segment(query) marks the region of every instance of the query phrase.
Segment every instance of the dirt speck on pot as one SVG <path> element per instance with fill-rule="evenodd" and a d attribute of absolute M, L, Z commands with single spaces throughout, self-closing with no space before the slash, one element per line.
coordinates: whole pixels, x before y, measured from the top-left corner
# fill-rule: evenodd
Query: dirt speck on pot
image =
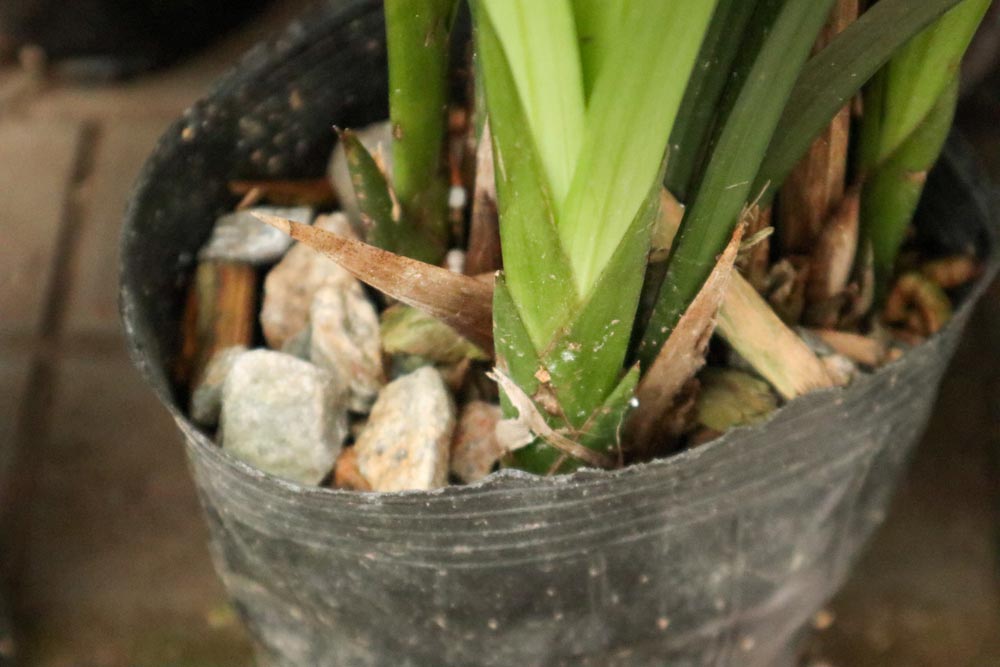
<path fill-rule="evenodd" d="M 318 484 L 330 471 L 340 451 L 348 430 L 345 386 L 341 384 L 339 378 L 312 364 L 282 353 L 265 350 L 256 350 L 239 355 L 223 385 L 220 433 L 223 449 L 261 470 L 286 479 L 308 485 Z"/>
<path fill-rule="evenodd" d="M 501 410 L 497 405 L 481 401 L 472 401 L 464 406 L 459 417 L 451 449 L 451 472 L 463 482 L 472 483 L 487 476 L 504 453 L 504 449 L 496 435 L 496 426 L 501 418 Z"/>
<path fill-rule="evenodd" d="M 208 243 L 202 248 L 199 256 L 201 260 L 219 260 L 263 264 L 274 262 L 283 256 L 291 244 L 291 240 L 284 234 L 257 219 L 253 214 L 258 213 L 281 216 L 305 224 L 311 223 L 314 215 L 313 209 L 306 207 L 283 208 L 273 207 L 258 207 L 238 211 L 224 215 L 218 219 Z"/>
<path fill-rule="evenodd" d="M 362 288 L 353 276 L 337 264 L 301 244 L 295 244 L 268 274 L 264 283 L 264 294 L 260 318 L 265 339 L 271 348 L 280 349 L 290 340 L 308 328 L 310 311 L 315 293 L 324 286 L 337 286 L 343 289 L 354 289 L 361 293 Z M 338 234 L 353 236 L 349 222 L 344 214 L 337 213 L 317 219 L 315 225 Z"/>
<path fill-rule="evenodd" d="M 222 391 L 224 383 L 236 360 L 247 351 L 247 347 L 239 345 L 225 348 L 216 352 L 208 363 L 191 396 L 190 411 L 193 420 L 203 426 L 212 427 L 218 423 L 222 401 Z"/>
<path fill-rule="evenodd" d="M 455 424 L 455 409 L 450 395 L 439 373 L 430 367 L 423 367 L 386 385 L 373 406 L 367 425 L 355 445 L 360 473 L 376 491 L 427 490 L 445 486 L 447 482 L 450 444 Z"/>

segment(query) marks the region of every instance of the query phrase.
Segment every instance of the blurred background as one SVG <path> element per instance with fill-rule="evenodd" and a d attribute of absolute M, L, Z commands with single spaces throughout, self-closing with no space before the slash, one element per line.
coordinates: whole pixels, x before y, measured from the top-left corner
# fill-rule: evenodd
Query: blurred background
<path fill-rule="evenodd" d="M 6 589 L 0 614 L 0 663 L 46 667 L 225 667 L 250 664 L 250 649 L 213 573 L 204 529 L 176 427 L 127 361 L 117 315 L 117 234 L 131 183 L 161 133 L 255 42 L 277 35 L 287 21 L 309 4 L 306 0 L 165 0 L 147 3 L 107 0 L 0 0 L 0 486 L 2 574 Z M 981 304 L 945 382 L 928 431 L 884 525 L 840 595 L 816 617 L 801 662 L 812 667 L 983 667 L 1000 665 L 1000 353 L 1000 284 L 995 284 Z M 1000 182 L 1000 11 L 995 4 L 967 61 L 958 125 L 994 182 Z"/>

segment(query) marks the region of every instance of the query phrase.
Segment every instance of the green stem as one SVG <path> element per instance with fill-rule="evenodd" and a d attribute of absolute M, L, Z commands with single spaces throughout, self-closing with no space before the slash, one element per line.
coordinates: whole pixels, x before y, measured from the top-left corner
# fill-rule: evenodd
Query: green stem
<path fill-rule="evenodd" d="M 392 184 L 407 223 L 420 228 L 427 235 L 436 239 L 443 255 L 448 237 L 447 202 L 448 181 L 442 162 L 446 128 L 447 82 L 449 54 L 449 37 L 457 6 L 457 0 L 384 0 L 388 49 L 390 118 L 393 126 L 393 165 Z"/>

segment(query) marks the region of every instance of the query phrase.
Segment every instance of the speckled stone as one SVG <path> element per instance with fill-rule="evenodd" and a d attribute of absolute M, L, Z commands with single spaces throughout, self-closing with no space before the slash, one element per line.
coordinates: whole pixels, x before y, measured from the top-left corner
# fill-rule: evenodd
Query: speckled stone
<path fill-rule="evenodd" d="M 362 229 L 362 222 L 344 151 L 339 141 L 332 154 L 328 169 L 328 175 L 341 207 L 358 230 Z M 375 123 L 355 131 L 356 136 L 367 150 L 374 155 L 380 149 L 386 170 L 391 174 L 392 170 L 392 134 L 391 123 L 387 120 Z"/>
<path fill-rule="evenodd" d="M 225 380 L 237 359 L 247 351 L 246 346 L 232 346 L 217 351 L 212 357 L 207 365 L 192 394 L 190 404 L 190 415 L 193 421 L 205 427 L 213 427 L 218 423 L 222 399 L 222 390 Z"/>
<path fill-rule="evenodd" d="M 303 244 L 295 244 L 284 257 L 268 274 L 264 282 L 264 293 L 260 319 L 265 339 L 271 348 L 279 350 L 291 339 L 300 334 L 308 325 L 313 298 L 317 291 L 324 286 L 333 285 L 363 293 L 360 283 L 337 263 Z M 345 215 L 340 212 L 317 219 L 315 226 L 343 235 L 355 236 Z"/>
<path fill-rule="evenodd" d="M 310 314 L 310 357 L 313 363 L 339 376 L 348 389 L 349 394 L 348 403 L 351 410 L 361 413 L 368 412 L 384 382 L 378 313 L 364 292 L 339 285 L 327 285 L 318 290 L 313 299 Z"/>
<path fill-rule="evenodd" d="M 281 347 L 280 351 L 303 360 L 310 361 L 311 333 L 311 329 L 306 327 L 296 335 L 286 340 Z"/>
<path fill-rule="evenodd" d="M 348 422 L 345 402 L 346 390 L 332 374 L 310 363 L 279 352 L 267 350 L 255 350 L 238 356 L 223 385 L 220 435 L 223 448 L 262 471 L 305 485 L 317 485 L 332 469 L 348 431 Z"/>
<path fill-rule="evenodd" d="M 462 481 L 468 483 L 474 482 L 486 477 L 505 451 L 496 436 L 496 426 L 501 418 L 501 411 L 498 405 L 482 401 L 472 401 L 464 406 L 459 417 L 452 442 L 450 466 L 451 472 Z"/>
<path fill-rule="evenodd" d="M 455 424 L 454 404 L 440 376 L 433 368 L 424 367 L 400 378 L 384 387 L 373 407 L 367 425 L 355 444 L 359 470 L 375 491 L 428 490 L 447 485 L 450 443 Z"/>
<path fill-rule="evenodd" d="M 286 234 L 254 217 L 255 212 L 264 213 L 289 219 L 306 224 L 311 223 L 314 215 L 313 210 L 307 207 L 298 207 L 288 208 L 264 206 L 246 209 L 224 215 L 217 220 L 210 239 L 200 252 L 198 259 L 234 261 L 256 264 L 265 264 L 278 261 L 286 252 L 292 243 L 291 238 Z"/>

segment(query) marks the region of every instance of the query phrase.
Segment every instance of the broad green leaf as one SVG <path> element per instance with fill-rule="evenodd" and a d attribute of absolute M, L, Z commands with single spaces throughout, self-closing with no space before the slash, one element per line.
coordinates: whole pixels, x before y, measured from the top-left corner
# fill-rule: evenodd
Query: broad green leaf
<path fill-rule="evenodd" d="M 556 394 L 570 424 L 579 429 L 591 413 L 596 403 L 603 400 L 620 380 L 633 327 L 644 274 L 643 269 L 650 245 L 650 231 L 659 209 L 659 177 L 653 189 L 587 299 L 573 315 L 565 330 L 542 356 Z"/>
<path fill-rule="evenodd" d="M 633 400 L 640 375 L 639 367 L 635 366 L 628 371 L 602 404 L 597 407 L 585 422 L 584 429 L 577 433 L 579 444 L 615 459 L 619 457 L 621 431 L 625 418 L 633 406 Z M 521 469 L 538 474 L 545 474 L 551 472 L 562 474 L 573 472 L 585 465 L 580 460 L 567 457 L 557 449 L 539 440 L 512 453 L 510 463 Z"/>
<path fill-rule="evenodd" d="M 513 298 L 507 287 L 505 276 L 502 271 L 497 277 L 494 288 L 494 341 L 497 365 L 504 372 L 529 396 L 534 394 L 539 384 L 536 373 L 541 367 L 541 363 Z M 560 453 L 552 447 L 537 441 L 511 453 L 510 464 L 514 467 L 538 474 L 545 474 L 560 457 Z M 504 417 L 509 419 L 517 417 L 518 412 L 506 395 L 501 390 L 500 399 Z"/>
<path fill-rule="evenodd" d="M 616 37 L 615 32 L 620 26 L 624 8 L 624 3 L 605 0 L 572 0 L 573 11 L 578 41 L 585 96 L 589 98 L 598 74 L 606 60 Z"/>
<path fill-rule="evenodd" d="M 628 371 L 603 403 L 592 415 L 585 425 L 579 442 L 583 445 L 609 455 L 617 456 L 620 445 L 621 429 L 626 416 L 633 406 L 633 401 L 640 376 L 640 368 L 636 365 Z"/>
<path fill-rule="evenodd" d="M 910 39 L 963 0 L 880 0 L 806 64 L 799 76 L 770 145 L 755 180 L 754 192 L 767 187 L 766 202 L 806 151 L 813 140 L 852 96 Z"/>
<path fill-rule="evenodd" d="M 497 276 L 494 286 L 493 313 L 494 325 L 494 345 L 497 365 L 504 372 L 528 395 L 534 394 L 538 384 L 535 374 L 541 366 L 539 358 L 519 310 L 508 288 L 505 274 L 501 271 Z M 507 416 L 514 416 L 507 411 Z"/>
<path fill-rule="evenodd" d="M 557 214 L 569 189 L 574 167 L 579 154 L 584 125 L 584 92 L 573 15 L 569 0 L 479 0 L 479 5 L 489 17 L 510 70 L 519 97 L 553 196 Z"/>
<path fill-rule="evenodd" d="M 544 349 L 559 329 L 564 326 L 578 302 L 570 265 L 562 249 L 557 231 L 553 201 L 539 156 L 505 56 L 489 17 L 480 5 L 475 5 L 478 55 L 485 86 L 491 124 L 506 285 L 536 349 Z"/>
<path fill-rule="evenodd" d="M 645 366 L 651 363 L 677 321 L 697 294 L 727 242 L 745 204 L 756 195 L 751 186 L 796 79 L 829 12 L 833 0 L 786 0 L 762 42 L 714 145 L 704 174 L 692 205 L 688 208 L 670 255 L 667 274 L 639 351 L 640 359 Z M 771 11 L 765 2 L 757 11 Z"/>
<path fill-rule="evenodd" d="M 559 220 L 559 232 L 573 267 L 578 292 L 583 296 L 591 290 L 640 209 L 658 172 L 680 103 L 715 5 L 715 0 L 634 0 L 627 4 L 619 33 L 623 39 L 615 40 L 597 77 L 587 111 L 584 140 L 568 197 Z"/>
<path fill-rule="evenodd" d="M 443 247 L 448 233 L 446 212 L 447 182 L 442 163 L 446 121 L 445 115 L 448 81 L 449 37 L 457 6 L 457 0 L 384 0 L 387 38 L 390 118 L 393 125 L 393 186 L 407 217 L 407 224 L 423 227 L 425 233 L 439 238 Z"/>

